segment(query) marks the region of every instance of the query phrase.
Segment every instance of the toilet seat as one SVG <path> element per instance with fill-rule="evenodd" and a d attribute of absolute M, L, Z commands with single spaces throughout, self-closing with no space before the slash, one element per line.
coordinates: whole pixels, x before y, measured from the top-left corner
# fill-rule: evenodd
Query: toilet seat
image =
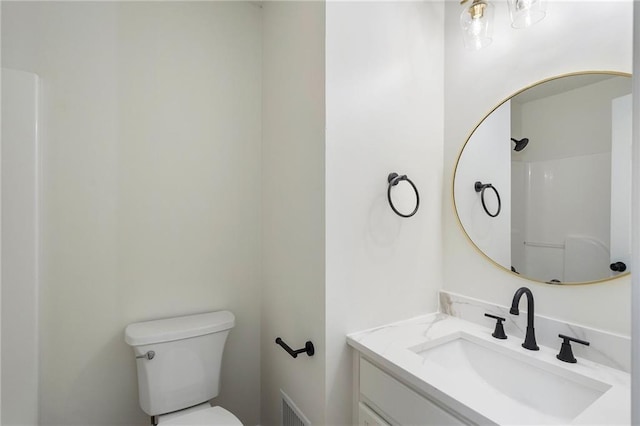
<path fill-rule="evenodd" d="M 160 416 L 158 419 L 158 424 L 164 426 L 174 425 L 209 426 L 243 426 L 238 418 L 230 412 L 219 406 L 212 407 L 208 402 L 188 409 Z"/>

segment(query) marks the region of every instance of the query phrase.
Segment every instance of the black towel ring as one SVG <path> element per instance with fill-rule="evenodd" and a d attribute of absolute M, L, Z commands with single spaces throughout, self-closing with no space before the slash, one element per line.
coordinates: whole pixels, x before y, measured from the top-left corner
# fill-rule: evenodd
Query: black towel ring
<path fill-rule="evenodd" d="M 486 184 L 482 184 L 480 181 L 476 181 L 474 185 L 475 191 L 481 193 L 481 200 L 483 208 L 490 217 L 494 217 L 498 216 L 501 210 L 501 201 L 500 196 L 496 188 L 490 183 Z M 498 206 L 497 210 L 494 214 L 490 213 L 485 203 L 484 193 L 486 188 L 490 188 L 494 191 L 498 201 Z"/>
<path fill-rule="evenodd" d="M 401 175 L 401 176 L 396 173 L 390 173 L 388 176 L 388 182 L 389 182 L 387 194 L 389 203 L 393 211 L 399 216 L 407 218 L 412 216 L 418 211 L 419 205 L 420 200 L 418 191 L 414 183 L 405 175 Z M 394 205 L 391 198 L 391 191 L 392 187 L 397 185 L 400 181 L 404 181 L 403 180 L 408 182 L 414 190 L 416 197 L 416 205 L 413 211 L 408 214 L 404 214 L 398 211 Z"/>

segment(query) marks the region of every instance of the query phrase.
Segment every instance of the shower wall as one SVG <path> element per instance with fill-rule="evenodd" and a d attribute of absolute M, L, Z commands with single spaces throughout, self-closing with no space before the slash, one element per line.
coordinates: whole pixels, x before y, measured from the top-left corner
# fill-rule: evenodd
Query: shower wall
<path fill-rule="evenodd" d="M 529 137 L 530 143 L 524 150 L 513 155 L 512 170 L 512 193 L 514 197 L 512 248 L 514 267 L 526 276 L 538 277 L 544 281 L 556 280 L 571 282 L 606 278 L 610 276 L 610 246 L 612 110 L 612 99 L 629 91 L 628 83 L 614 78 L 558 94 L 520 104 L 512 101 L 513 132 Z M 575 200 L 589 200 L 579 203 Z"/>
<path fill-rule="evenodd" d="M 595 268 L 590 276 L 603 278 L 609 275 L 609 219 L 611 168 L 611 157 L 609 152 L 561 159 L 520 163 L 520 167 L 512 167 L 513 191 L 523 194 L 524 203 L 520 219 L 523 223 L 522 227 L 524 232 L 519 235 L 514 233 L 512 243 L 520 249 L 516 251 L 521 257 L 513 259 L 515 268 L 524 275 L 535 277 L 547 281 L 554 279 L 562 281 L 577 281 L 575 274 L 565 277 L 565 241 L 570 236 L 597 241 L 596 246 L 601 248 L 597 257 L 598 264 L 590 263 L 590 267 Z M 589 199 L 589 208 L 584 209 L 584 205 L 572 202 L 577 199 Z"/>

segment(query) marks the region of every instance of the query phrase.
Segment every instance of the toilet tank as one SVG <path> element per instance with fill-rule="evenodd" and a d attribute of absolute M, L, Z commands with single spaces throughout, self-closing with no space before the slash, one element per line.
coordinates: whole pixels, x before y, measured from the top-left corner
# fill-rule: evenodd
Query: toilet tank
<path fill-rule="evenodd" d="M 229 331 L 235 325 L 235 316 L 228 310 L 130 324 L 125 330 L 125 340 L 134 350 L 136 358 L 140 407 L 150 416 L 168 413 L 205 402 L 217 396 L 219 391 L 219 382 L 223 350 Z M 153 350 L 153 357 L 145 356 Z"/>

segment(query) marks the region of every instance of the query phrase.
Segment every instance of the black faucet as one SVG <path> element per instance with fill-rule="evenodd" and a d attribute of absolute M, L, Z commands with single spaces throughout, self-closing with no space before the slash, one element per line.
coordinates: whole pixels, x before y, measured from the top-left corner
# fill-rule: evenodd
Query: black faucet
<path fill-rule="evenodd" d="M 526 294 L 527 298 L 527 324 L 525 342 L 521 345 L 525 348 L 531 350 L 540 350 L 536 342 L 534 326 L 534 301 L 532 292 L 527 287 L 522 287 L 518 289 L 514 295 L 511 308 L 510 313 L 515 315 L 519 315 L 519 311 L 518 304 L 523 294 Z"/>

